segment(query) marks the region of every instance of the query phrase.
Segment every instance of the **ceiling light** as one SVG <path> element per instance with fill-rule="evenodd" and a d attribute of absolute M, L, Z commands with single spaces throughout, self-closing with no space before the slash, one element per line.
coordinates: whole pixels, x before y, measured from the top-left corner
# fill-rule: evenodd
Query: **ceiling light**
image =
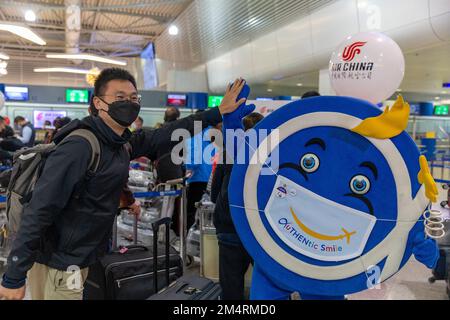
<path fill-rule="evenodd" d="M 441 98 L 439 97 L 435 97 L 435 100 L 439 100 Z"/>
<path fill-rule="evenodd" d="M 395 91 L 397 92 L 402 92 L 402 88 L 401 90 L 400 88 Z"/>
<path fill-rule="evenodd" d="M 267 89 L 268 92 L 272 92 L 274 90 L 270 89 Z"/>
<path fill-rule="evenodd" d="M 81 69 L 62 67 L 52 67 L 50 68 L 36 68 L 35 67 L 34 72 L 45 72 L 52 73 L 50 72 L 67 73 L 84 74 L 88 74 L 90 70 Z"/>
<path fill-rule="evenodd" d="M 0 59 L 3 60 L 8 60 L 11 58 L 7 55 L 2 53 L 0 53 Z"/>
<path fill-rule="evenodd" d="M 3 23 L 0 23 L 0 30 L 3 31 L 7 31 L 35 43 L 39 45 L 46 45 L 46 42 L 30 29 L 26 27 L 15 25 Z"/>
<path fill-rule="evenodd" d="M 169 30 L 169 34 L 174 36 L 177 35 L 178 35 L 179 31 L 178 27 L 174 25 L 170 26 Z"/>
<path fill-rule="evenodd" d="M 300 87 L 303 86 L 303 85 L 304 84 L 300 83 L 295 84 Z"/>
<path fill-rule="evenodd" d="M 79 54 L 47 54 L 46 57 L 49 58 L 61 59 L 78 60 L 86 60 L 93 61 L 110 64 L 125 66 L 127 65 L 127 62 L 125 61 L 111 59 L 100 56 L 89 54 L 85 54 L 81 53 Z"/>
<path fill-rule="evenodd" d="M 0 75 L 7 75 L 8 73 L 6 69 L 0 69 Z"/>
<path fill-rule="evenodd" d="M 36 20 L 36 16 L 34 12 L 35 11 L 29 10 L 28 9 L 25 13 L 25 20 L 29 22 L 35 22 Z"/>
<path fill-rule="evenodd" d="M 258 19 L 253 17 L 254 18 L 252 18 L 248 20 L 248 24 L 251 25 L 251 26 L 256 24 L 257 22 L 258 24 Z"/>

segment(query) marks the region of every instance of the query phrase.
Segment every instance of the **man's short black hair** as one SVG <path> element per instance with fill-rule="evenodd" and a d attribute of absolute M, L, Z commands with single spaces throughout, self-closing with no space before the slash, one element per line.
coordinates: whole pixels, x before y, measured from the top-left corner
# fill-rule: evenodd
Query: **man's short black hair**
<path fill-rule="evenodd" d="M 304 93 L 301 98 L 303 99 L 317 96 L 321 96 L 319 95 L 321 94 L 316 91 L 309 91 L 305 93 Z"/>
<path fill-rule="evenodd" d="M 131 82 L 137 90 L 137 86 L 136 81 L 132 74 L 126 70 L 119 68 L 107 68 L 102 71 L 97 78 L 94 85 L 94 92 L 91 101 L 90 106 L 90 110 L 93 115 L 97 115 L 98 112 L 94 105 L 93 100 L 94 96 L 101 96 L 105 91 L 107 85 L 110 81 L 115 80 L 122 80 Z"/>
<path fill-rule="evenodd" d="M 177 120 L 180 116 L 180 111 L 175 107 L 170 107 L 166 109 L 164 117 L 164 121 L 167 122 L 172 122 Z"/>
<path fill-rule="evenodd" d="M 17 122 L 25 121 L 25 118 L 21 116 L 16 116 L 14 120 L 14 123 L 19 123 Z"/>
<path fill-rule="evenodd" d="M 261 121 L 264 117 L 263 115 L 257 112 L 252 112 L 252 113 L 246 116 L 243 120 L 244 130 L 246 131 L 254 127 L 257 123 Z"/>

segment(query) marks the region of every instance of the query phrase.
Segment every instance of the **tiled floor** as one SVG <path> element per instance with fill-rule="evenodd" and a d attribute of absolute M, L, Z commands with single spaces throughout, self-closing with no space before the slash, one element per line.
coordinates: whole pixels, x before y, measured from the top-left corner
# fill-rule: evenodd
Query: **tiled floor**
<path fill-rule="evenodd" d="M 447 300 L 449 299 L 446 293 L 446 283 L 443 281 L 437 281 L 431 285 L 428 280 L 431 276 L 431 271 L 413 258 L 412 258 L 403 269 L 387 281 L 381 284 L 379 289 L 375 289 L 368 290 L 348 296 L 349 300 Z"/>

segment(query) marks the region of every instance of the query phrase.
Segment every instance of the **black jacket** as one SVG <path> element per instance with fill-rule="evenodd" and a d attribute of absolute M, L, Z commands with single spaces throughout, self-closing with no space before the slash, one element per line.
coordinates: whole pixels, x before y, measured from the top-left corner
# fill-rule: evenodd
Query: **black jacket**
<path fill-rule="evenodd" d="M 54 140 L 59 145 L 47 160 L 43 172 L 36 185 L 30 203 L 24 210 L 19 231 L 8 259 L 8 268 L 5 274 L 8 280 L 17 281 L 23 280 L 35 261 L 58 270 L 66 270 L 70 266 L 87 267 L 93 264 L 105 253 L 119 203 L 121 191 L 127 180 L 130 155 L 123 146 L 129 138 L 132 145 L 132 158 L 147 156 L 152 159 L 156 149 L 175 129 L 183 128 L 193 132 L 195 119 L 202 121 L 203 128 L 223 121 L 219 112 L 216 108 L 209 111 L 182 119 L 163 129 L 143 131 L 130 137 L 131 133 L 127 129 L 122 137 L 117 136 L 99 117 L 88 117 L 80 121 L 74 121 L 60 130 Z M 98 137 L 101 147 L 101 158 L 98 170 L 94 176 L 87 178 L 86 175 L 91 157 L 90 145 L 84 138 L 73 136 L 59 144 L 63 138 L 77 128 L 88 128 Z"/>
<path fill-rule="evenodd" d="M 218 164 L 216 167 L 213 178 L 211 188 L 211 201 L 215 204 L 215 208 L 213 217 L 213 221 L 216 228 L 216 233 L 219 234 L 223 233 L 236 234 L 235 226 L 232 220 L 229 206 L 228 193 L 228 187 L 230 179 L 233 166 L 232 164 Z"/>
<path fill-rule="evenodd" d="M 35 261 L 59 270 L 64 270 L 73 265 L 84 268 L 94 263 L 101 254 L 105 252 L 119 202 L 121 190 L 128 178 L 129 155 L 123 146 L 131 134 L 128 130 L 123 137 L 118 136 L 99 117 L 88 117 L 80 121 L 75 120 L 58 133 L 54 140 L 58 146 L 46 161 L 42 174 L 35 187 L 31 201 L 24 210 L 19 231 L 8 260 L 7 278 L 22 280 Z M 91 159 L 91 148 L 89 142 L 81 137 L 73 136 L 59 144 L 66 135 L 78 128 L 87 128 L 97 136 L 101 149 L 101 158 L 97 172 L 91 177 L 87 177 L 88 166 Z"/>

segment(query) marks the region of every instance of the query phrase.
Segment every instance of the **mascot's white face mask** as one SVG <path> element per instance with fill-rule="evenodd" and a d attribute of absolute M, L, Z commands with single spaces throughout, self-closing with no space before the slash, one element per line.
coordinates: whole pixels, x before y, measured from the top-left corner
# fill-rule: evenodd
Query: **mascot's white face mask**
<path fill-rule="evenodd" d="M 340 204 L 323 197 L 308 190 L 285 177 L 279 175 L 265 210 L 266 216 L 273 229 L 286 244 L 298 252 L 314 259 L 325 261 L 340 261 L 352 259 L 361 255 L 376 221 L 375 217 L 369 214 Z"/>

